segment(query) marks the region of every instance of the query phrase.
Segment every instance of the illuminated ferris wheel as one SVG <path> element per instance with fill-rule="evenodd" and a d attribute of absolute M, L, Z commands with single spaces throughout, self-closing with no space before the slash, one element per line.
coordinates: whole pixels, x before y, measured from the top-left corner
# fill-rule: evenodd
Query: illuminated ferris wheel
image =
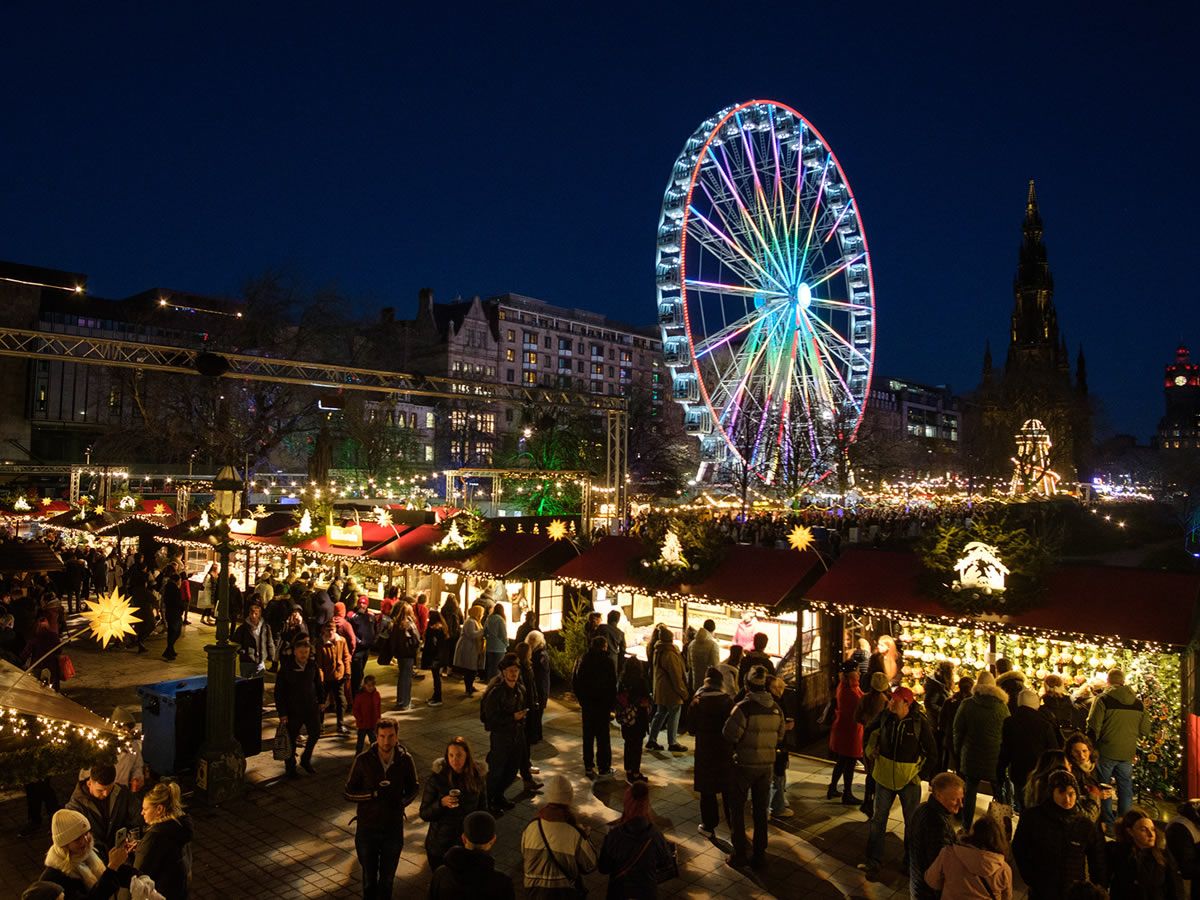
<path fill-rule="evenodd" d="M 874 290 L 869 254 L 857 204 L 843 170 L 825 140 L 800 113 L 776 101 L 750 101 L 726 109 L 699 125 L 676 160 L 662 206 L 657 241 L 658 312 L 673 398 L 683 405 L 687 431 L 701 440 L 701 478 L 719 479 L 744 465 L 766 485 L 795 489 L 819 480 L 831 472 L 861 423 L 871 375 L 874 340 Z"/>

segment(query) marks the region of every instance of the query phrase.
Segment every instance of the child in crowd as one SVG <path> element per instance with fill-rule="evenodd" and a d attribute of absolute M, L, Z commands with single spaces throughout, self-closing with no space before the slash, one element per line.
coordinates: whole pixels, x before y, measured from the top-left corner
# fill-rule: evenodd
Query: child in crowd
<path fill-rule="evenodd" d="M 373 745 L 376 741 L 375 729 L 381 717 L 381 696 L 377 690 L 375 676 L 369 674 L 364 676 L 360 690 L 354 699 L 352 709 L 357 731 L 356 753 L 362 753 L 365 738 L 369 737 Z"/>

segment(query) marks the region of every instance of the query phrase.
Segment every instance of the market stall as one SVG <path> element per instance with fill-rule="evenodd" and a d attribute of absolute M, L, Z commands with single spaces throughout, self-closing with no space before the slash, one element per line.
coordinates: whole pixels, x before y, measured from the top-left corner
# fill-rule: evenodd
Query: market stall
<path fill-rule="evenodd" d="M 1200 598 L 1200 575 L 1083 564 L 1062 564 L 1045 573 L 1036 604 L 1015 614 L 965 613 L 930 595 L 920 557 L 912 553 L 851 548 L 843 553 L 829 572 L 804 594 L 809 606 L 835 617 L 840 625 L 842 649 L 849 650 L 861 636 L 874 643 L 882 633 L 896 637 L 902 657 L 902 680 L 920 695 L 924 678 L 942 660 L 950 660 L 962 674 L 971 674 L 1005 656 L 1034 684 L 1051 672 L 1059 674 L 1078 692 L 1103 682 L 1109 668 L 1123 668 L 1131 685 L 1151 712 L 1154 722 L 1152 737 L 1143 742 L 1135 768 L 1136 789 L 1155 797 L 1194 795 L 1200 790 L 1200 744 L 1196 743 L 1197 726 L 1193 652 L 1187 648 L 1196 636 L 1196 606 Z"/>
<path fill-rule="evenodd" d="M 579 553 L 573 543 L 563 537 L 556 539 L 540 527 L 538 533 L 525 530 L 521 533 L 507 529 L 503 532 L 496 533 L 484 546 L 481 552 L 463 561 L 464 584 L 463 601 L 468 608 L 480 596 L 493 603 L 501 602 L 505 605 L 510 639 L 515 639 L 517 631 L 527 612 L 536 613 L 539 631 L 554 631 L 561 628 L 562 610 L 562 587 L 553 580 L 553 573 Z"/>

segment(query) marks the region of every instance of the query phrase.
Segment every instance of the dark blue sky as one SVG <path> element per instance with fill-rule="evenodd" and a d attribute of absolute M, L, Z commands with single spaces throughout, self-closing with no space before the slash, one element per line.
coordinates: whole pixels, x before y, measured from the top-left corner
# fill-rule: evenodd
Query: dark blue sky
<path fill-rule="evenodd" d="M 1105 3 L 973 4 L 692 3 L 630 4 L 421 4 L 455 14 L 417 12 L 405 4 L 165 4 L 7 5 L 0 15 L 0 179 L 0 258 L 87 272 L 93 293 L 116 297 L 154 286 L 233 295 L 248 277 L 272 267 L 294 273 L 312 287 L 337 286 L 365 313 L 390 304 L 409 316 L 419 287 L 432 286 L 438 298 L 513 291 L 646 323 L 652 320 L 654 239 L 662 192 L 682 143 L 704 118 L 730 103 L 756 97 L 778 99 L 799 109 L 830 141 L 854 188 L 874 259 L 878 314 L 877 371 L 969 389 L 975 385 L 985 337 L 1002 360 L 1027 178 L 1037 178 L 1060 319 L 1073 350 L 1085 343 L 1093 391 L 1104 399 L 1108 428 L 1148 437 L 1162 411 L 1160 371 L 1181 339 L 1200 349 L 1200 304 L 1194 282 L 1198 242 L 1196 5 Z"/>

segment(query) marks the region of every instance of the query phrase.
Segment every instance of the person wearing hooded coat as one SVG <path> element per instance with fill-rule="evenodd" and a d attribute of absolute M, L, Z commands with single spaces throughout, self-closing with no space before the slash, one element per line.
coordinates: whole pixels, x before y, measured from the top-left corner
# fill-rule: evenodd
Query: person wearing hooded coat
<path fill-rule="evenodd" d="M 924 879 L 925 885 L 940 893 L 942 900 L 1011 900 L 1013 893 L 1012 870 L 1005 858 L 1008 843 L 998 822 L 991 817 L 982 817 L 975 824 L 972 832 L 958 843 L 943 847 L 938 856 L 925 872 Z"/>
<path fill-rule="evenodd" d="M 1049 719 L 1042 715 L 1039 708 L 1040 699 L 1034 690 L 1024 689 L 1019 696 L 1017 712 L 1003 721 L 1001 746 L 997 767 L 996 784 L 1003 784 L 1008 777 L 1014 786 L 1014 805 L 1019 812 L 1029 774 L 1034 771 L 1044 751 L 1058 749 L 1058 736 L 1055 728 Z"/>
<path fill-rule="evenodd" d="M 1008 698 L 1004 691 L 996 686 L 995 679 L 989 671 L 983 670 L 978 677 L 971 697 L 964 701 L 959 708 L 953 723 L 953 736 L 958 755 L 958 771 L 965 781 L 962 820 L 964 827 L 969 828 L 973 824 L 979 782 L 995 778 L 999 759 L 1004 720 L 1009 717 Z"/>
<path fill-rule="evenodd" d="M 425 841 L 425 849 L 430 870 L 435 872 L 448 851 L 459 844 L 466 818 L 476 811 L 487 811 L 488 801 L 486 790 L 486 766 L 472 759 L 470 746 L 462 738 L 455 738 L 449 743 L 443 756 L 434 761 L 431 774 L 424 780 L 419 812 L 420 818 L 429 823 Z M 451 795 L 451 790 L 458 790 L 456 806 L 448 806 L 442 800 Z M 454 766 L 462 766 L 457 772 Z"/>
<path fill-rule="evenodd" d="M 844 788 L 841 793 L 843 805 L 858 805 L 862 802 L 852 794 L 852 783 L 857 762 L 863 755 L 863 725 L 857 720 L 856 713 L 863 694 L 858 683 L 860 668 L 852 660 L 844 663 L 836 693 L 835 715 L 829 738 L 829 746 L 836 759 L 827 793 L 827 799 L 833 800 L 838 795 L 837 782 L 844 778 Z"/>
<path fill-rule="evenodd" d="M 727 823 L 729 819 L 730 775 L 733 770 L 733 746 L 724 738 L 723 728 L 734 705 L 733 698 L 723 690 L 723 676 L 716 667 L 709 667 L 705 674 L 703 685 L 690 701 L 687 727 L 695 737 L 695 762 L 693 774 L 693 788 L 700 796 L 701 832 L 711 837 L 719 823 L 718 799 L 720 795 Z"/>
<path fill-rule="evenodd" d="M 53 843 L 44 860 L 45 868 L 39 877 L 39 881 L 52 883 L 61 888 L 67 900 L 110 900 L 119 888 L 127 888 L 136 870 L 126 862 L 129 853 L 125 847 L 114 848 L 108 852 L 107 866 L 96 853 L 90 840 L 82 840 L 91 834 L 88 819 L 74 810 L 60 809 L 53 816 L 51 827 Z"/>
<path fill-rule="evenodd" d="M 1055 771 L 1048 778 L 1047 798 L 1036 806 L 1025 809 L 1016 828 L 1012 845 L 1013 858 L 1028 888 L 1028 900 L 1062 900 L 1070 886 L 1077 881 L 1087 880 L 1103 885 L 1105 876 L 1104 840 L 1098 827 L 1075 808 L 1078 790 L 1074 777 L 1066 771 Z"/>
<path fill-rule="evenodd" d="M 1025 675 L 1019 670 L 1011 668 L 1011 663 L 1001 657 L 996 664 L 996 686 L 1005 692 L 1008 697 L 1008 705 L 1010 714 L 1014 714 L 1018 705 L 1018 698 L 1020 691 L 1026 689 L 1027 685 Z M 1004 666 L 1008 666 L 1007 670 Z"/>

